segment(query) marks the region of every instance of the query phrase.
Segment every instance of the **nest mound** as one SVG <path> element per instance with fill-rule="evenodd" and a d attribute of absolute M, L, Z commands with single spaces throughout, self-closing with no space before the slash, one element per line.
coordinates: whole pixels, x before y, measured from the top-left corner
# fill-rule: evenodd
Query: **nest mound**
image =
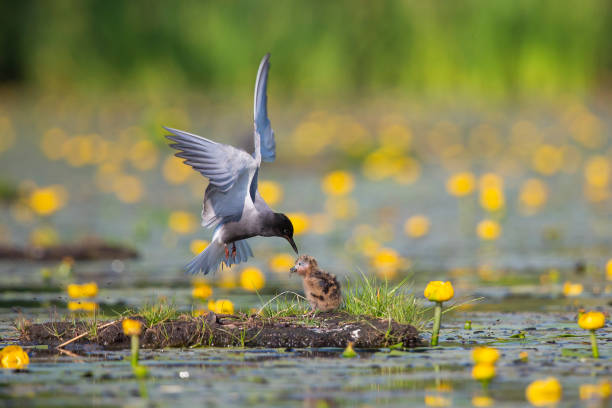
<path fill-rule="evenodd" d="M 258 316 L 219 315 L 209 312 L 206 316 L 182 318 L 163 322 L 144 328 L 140 337 L 142 347 L 149 348 L 209 346 L 214 347 L 253 347 L 276 348 L 345 347 L 350 340 L 358 348 L 381 348 L 402 343 L 403 347 L 414 347 L 423 344 L 415 327 L 386 319 L 380 319 L 364 316 L 352 316 L 344 313 L 334 312 L 319 313 L 313 320 L 298 317 L 265 318 Z M 114 322 L 98 323 L 96 331 L 91 323 L 81 322 L 51 322 L 27 325 L 22 329 L 21 340 L 28 343 L 43 344 L 55 347 L 77 336 L 87 334 L 64 347 L 69 349 L 90 345 L 111 349 L 126 349 L 130 347 L 129 338 L 123 334 L 120 320 Z M 145 322 L 142 317 L 136 316 L 131 318 Z"/>

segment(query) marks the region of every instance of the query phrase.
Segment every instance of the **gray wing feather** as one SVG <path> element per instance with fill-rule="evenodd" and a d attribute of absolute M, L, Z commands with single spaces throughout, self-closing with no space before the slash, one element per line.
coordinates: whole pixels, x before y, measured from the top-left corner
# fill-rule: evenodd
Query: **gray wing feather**
<path fill-rule="evenodd" d="M 274 134 L 267 112 L 267 83 L 270 64 L 270 54 L 268 53 L 263 58 L 260 64 L 255 85 L 254 107 L 255 143 L 255 150 L 257 155 L 257 146 L 260 145 L 261 156 L 262 160 L 270 162 L 275 160 L 275 143 Z"/>
<path fill-rule="evenodd" d="M 163 128 L 173 134 L 165 136 L 174 142 L 170 146 L 180 151 L 175 155 L 184 159 L 184 163 L 189 165 L 209 179 L 210 183 L 223 192 L 227 192 L 234 184 L 240 175 L 246 168 L 257 165 L 252 157 L 245 152 L 228 145 L 217 143 L 197 135 L 175 129 L 165 127 Z"/>

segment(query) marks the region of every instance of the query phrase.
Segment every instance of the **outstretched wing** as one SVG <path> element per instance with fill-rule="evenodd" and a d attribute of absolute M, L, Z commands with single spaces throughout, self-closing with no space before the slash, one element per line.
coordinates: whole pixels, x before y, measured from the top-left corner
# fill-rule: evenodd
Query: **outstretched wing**
<path fill-rule="evenodd" d="M 267 83 L 270 64 L 270 54 L 268 53 L 263 58 L 260 64 L 255 85 L 254 108 L 254 130 L 255 158 L 260 154 L 262 160 L 270 162 L 275 160 L 275 143 L 274 134 L 267 112 Z"/>
<path fill-rule="evenodd" d="M 234 184 L 243 171 L 248 168 L 257 167 L 256 161 L 247 153 L 241 150 L 228 145 L 217 143 L 197 135 L 174 129 L 165 127 L 163 128 L 173 134 L 165 136 L 174 142 L 170 146 L 180 151 L 175 156 L 185 159 L 184 162 L 192 167 L 209 180 L 211 184 L 223 192 L 227 192 Z"/>

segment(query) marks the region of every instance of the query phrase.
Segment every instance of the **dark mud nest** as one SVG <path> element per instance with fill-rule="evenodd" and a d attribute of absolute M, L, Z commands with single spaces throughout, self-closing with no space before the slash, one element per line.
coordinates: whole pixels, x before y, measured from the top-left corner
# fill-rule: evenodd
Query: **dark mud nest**
<path fill-rule="evenodd" d="M 248 318 L 229 315 L 217 315 L 213 313 L 200 317 L 186 317 L 177 320 L 163 322 L 144 329 L 140 337 L 142 347 L 149 348 L 203 346 L 228 347 L 302 348 L 317 347 L 345 347 L 350 340 L 358 348 L 381 348 L 402 343 L 403 347 L 414 347 L 422 344 L 417 329 L 410 325 L 397 323 L 393 321 L 331 312 L 317 315 L 316 324 L 304 325 L 295 317 L 273 318 L 252 317 Z M 93 333 L 93 325 L 85 322 L 53 322 L 27 325 L 22 329 L 21 340 L 28 343 L 43 344 L 55 347 L 68 340 L 84 333 L 89 334 L 64 347 L 68 349 L 86 346 L 97 346 L 109 349 L 126 349 L 130 347 L 130 339 L 123 334 L 120 320 Z M 144 322 L 142 318 L 134 317 Z"/>

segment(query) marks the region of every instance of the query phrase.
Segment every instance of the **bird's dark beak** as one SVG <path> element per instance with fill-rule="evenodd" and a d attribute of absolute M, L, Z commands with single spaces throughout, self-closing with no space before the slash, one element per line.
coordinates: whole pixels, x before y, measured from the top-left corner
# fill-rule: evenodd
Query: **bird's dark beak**
<path fill-rule="evenodd" d="M 283 237 L 290 243 L 290 244 L 296 253 L 297 254 L 299 253 L 298 250 L 297 246 L 294 241 L 292 237 L 286 236 Z"/>
<path fill-rule="evenodd" d="M 297 269 L 295 266 L 290 268 L 290 273 L 294 273 L 298 270 Z"/>

